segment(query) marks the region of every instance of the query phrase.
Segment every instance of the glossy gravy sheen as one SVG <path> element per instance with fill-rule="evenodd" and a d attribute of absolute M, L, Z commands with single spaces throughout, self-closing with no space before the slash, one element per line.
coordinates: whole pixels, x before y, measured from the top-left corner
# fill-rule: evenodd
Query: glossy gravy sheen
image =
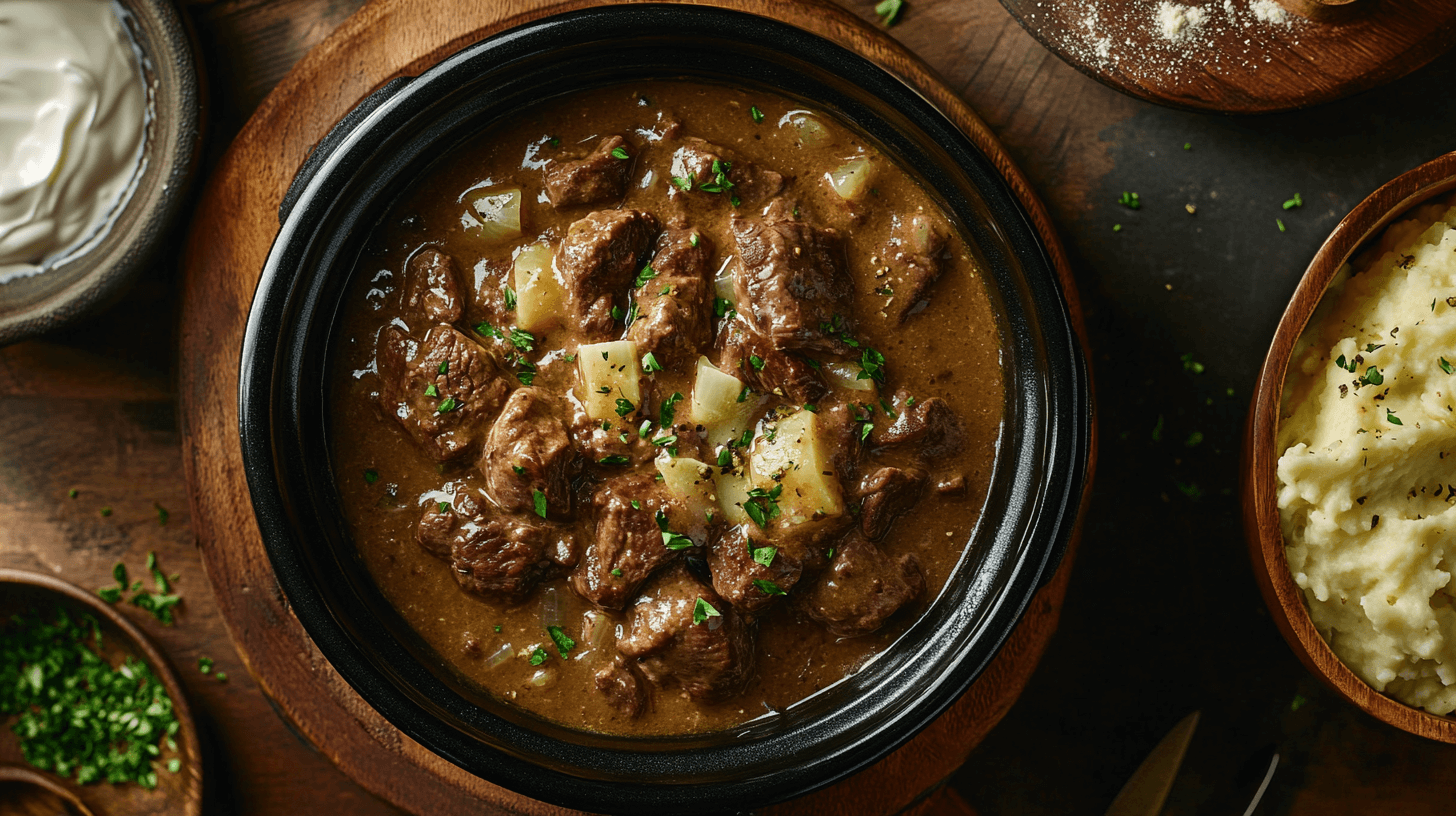
<path fill-rule="evenodd" d="M 728 728 L 779 711 L 835 683 L 884 650 L 935 598 L 960 557 L 981 511 L 996 453 L 1004 403 L 998 327 L 971 246 L 916 180 L 841 122 L 820 113 L 812 137 L 828 139 L 806 147 L 801 104 L 771 94 L 687 81 L 660 81 L 607 87 L 548 100 L 497 124 L 442 158 L 398 200 L 369 240 L 346 296 L 331 363 L 330 445 L 342 507 L 360 557 L 382 593 L 452 673 L 491 697 L 569 727 L 612 734 L 647 735 L 698 733 Z M 930 481 L 914 509 L 899 518 L 878 545 L 888 556 L 915 555 L 927 589 L 876 632 L 839 638 L 805 616 L 790 593 L 756 616 L 757 661 L 742 692 L 719 702 L 697 701 L 675 686 L 650 687 L 649 702 L 637 718 L 627 716 L 594 687 L 593 675 L 613 661 L 628 613 L 599 610 L 575 593 L 564 573 L 547 579 L 519 603 L 467 593 L 455 580 L 450 563 L 422 550 L 414 535 L 423 509 L 485 483 L 473 456 L 438 465 L 381 406 L 376 347 L 384 327 L 393 324 L 419 339 L 431 325 L 401 304 L 402 275 L 410 258 L 427 244 L 454 258 L 465 280 L 465 317 L 455 325 L 466 333 L 481 320 L 510 320 L 503 301 L 515 252 L 542 237 L 557 245 L 572 222 L 597 209 L 636 208 L 699 230 L 714 245 L 713 268 L 733 263 L 735 248 L 727 196 L 672 196 L 672 142 L 664 132 L 699 137 L 783 175 L 805 222 L 839 231 L 853 288 L 854 335 L 885 356 L 887 402 L 896 391 L 946 401 L 965 426 L 960 450 L 925 465 Z M 542 165 L 554 157 L 580 158 L 610 133 L 626 136 L 634 162 L 625 201 L 554 209 L 543 192 Z M 928 291 L 928 305 L 902 322 L 882 248 L 891 238 L 894 216 L 914 213 L 927 217 L 946 238 L 941 279 Z M 467 192 L 508 186 L 522 188 L 521 238 L 491 245 L 461 226 Z M 566 359 L 580 340 L 561 328 L 536 338 L 534 385 L 562 394 L 577 386 L 577 367 Z M 869 158 L 876 167 L 871 194 L 850 206 L 825 181 L 825 174 L 853 158 Z M 674 391 L 691 396 L 693 369 L 690 364 L 650 375 L 644 410 Z M 917 454 L 905 447 L 870 448 L 860 456 L 859 474 L 884 466 L 909 467 Z M 574 525 L 579 549 L 593 535 L 589 500 L 579 500 Z M 555 620 L 576 644 L 563 659 L 544 626 Z M 589 462 L 577 484 L 593 485 L 613 472 Z M 964 490 L 940 493 L 935 486 L 963 476 Z M 854 504 L 854 484 L 844 484 L 845 503 Z M 536 666 L 528 658 L 539 648 L 548 656 Z"/>

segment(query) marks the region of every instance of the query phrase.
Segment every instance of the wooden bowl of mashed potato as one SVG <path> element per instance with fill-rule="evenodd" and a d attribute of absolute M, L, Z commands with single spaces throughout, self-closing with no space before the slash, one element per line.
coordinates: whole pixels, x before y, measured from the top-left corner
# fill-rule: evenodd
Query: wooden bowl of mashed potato
<path fill-rule="evenodd" d="M 1456 226 L 1456 153 L 1448 153 L 1397 178 L 1370 195 L 1339 224 L 1312 260 L 1280 322 L 1260 375 L 1246 432 L 1243 492 L 1246 535 L 1257 579 L 1278 627 L 1305 665 L 1341 695 L 1384 722 L 1429 738 L 1456 744 L 1456 557 Z"/>

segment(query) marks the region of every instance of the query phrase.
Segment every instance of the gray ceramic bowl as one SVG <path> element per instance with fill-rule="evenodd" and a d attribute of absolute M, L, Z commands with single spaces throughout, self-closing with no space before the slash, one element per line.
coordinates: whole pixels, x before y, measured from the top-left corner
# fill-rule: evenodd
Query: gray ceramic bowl
<path fill-rule="evenodd" d="M 197 160 L 201 138 L 200 85 L 189 35 L 171 0 L 119 0 L 128 13 L 123 19 L 144 54 L 142 69 L 148 88 L 152 115 L 145 150 L 146 165 L 133 194 L 117 216 L 106 236 L 88 253 L 36 275 L 0 284 L 0 346 L 48 332 L 113 302 L 152 260 L 182 206 Z"/>

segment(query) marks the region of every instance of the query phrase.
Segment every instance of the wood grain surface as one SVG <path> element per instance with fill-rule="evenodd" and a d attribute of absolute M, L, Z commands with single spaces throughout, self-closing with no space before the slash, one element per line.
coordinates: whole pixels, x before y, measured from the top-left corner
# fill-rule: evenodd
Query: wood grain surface
<path fill-rule="evenodd" d="M 1337 272 L 1358 249 L 1413 207 L 1456 189 L 1456 153 L 1449 153 L 1399 176 L 1373 193 L 1338 224 L 1305 272 L 1280 322 L 1262 370 L 1246 432 L 1243 490 L 1246 537 L 1258 584 L 1282 634 L 1308 669 L 1343 697 L 1380 720 L 1417 735 L 1448 743 L 1456 743 L 1456 718 L 1435 715 L 1400 703 L 1369 686 L 1339 659 L 1312 622 L 1302 590 L 1295 583 L 1288 564 L 1281 527 L 1275 472 L 1281 452 L 1276 443 L 1288 366 L 1296 344 Z"/>
<path fill-rule="evenodd" d="M 510 814 L 560 812 L 485 782 L 427 750 L 399 732 L 358 697 L 319 654 L 281 596 L 252 516 L 237 438 L 237 369 L 248 304 L 277 227 L 274 214 L 289 183 L 311 148 L 354 103 L 395 75 L 415 75 L 466 44 L 544 14 L 595 5 L 598 0 L 523 0 L 486 6 L 471 1 L 378 0 L 364 8 L 303 59 L 263 102 L 222 159 L 204 191 L 184 257 L 181 407 L 194 523 L 218 602 L 250 671 L 283 714 L 344 772 L 381 797 L 416 813 L 468 813 L 491 805 Z M 1013 703 L 1054 630 L 1072 559 L 1068 558 L 1055 580 L 1039 592 L 1013 636 L 976 685 L 935 724 L 879 764 L 835 787 L 768 811 L 790 813 L 896 813 L 913 806 L 941 784 Z M 843 43 L 909 80 L 961 126 L 1006 177 L 1042 235 L 1076 315 L 1077 299 L 1066 257 L 1043 206 L 982 121 L 907 50 L 832 4 L 815 2 L 766 6 L 755 0 L 714 0 L 713 4 L 777 17 Z"/>
<path fill-rule="evenodd" d="M 1002 0 L 1003 4 L 1043 45 L 1084 73 L 1119 90 L 1159 104 L 1223 113 L 1264 113 L 1308 107 L 1374 88 L 1410 73 L 1451 48 L 1456 36 L 1456 4 L 1443 0 L 1340 0 L 1283 0 L 1283 6 L 1252 0 L 1153 3 L 1148 0 Z"/>

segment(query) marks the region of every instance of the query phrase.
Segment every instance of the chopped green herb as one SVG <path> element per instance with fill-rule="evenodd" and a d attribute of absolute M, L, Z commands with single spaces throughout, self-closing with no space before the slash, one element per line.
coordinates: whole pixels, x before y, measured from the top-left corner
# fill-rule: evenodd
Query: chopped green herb
<path fill-rule="evenodd" d="M 514 472 L 518 475 L 523 475 L 526 473 L 526 469 L 522 466 L 518 465 L 513 465 L 512 468 Z"/>
<path fill-rule="evenodd" d="M 757 371 L 762 371 L 766 364 L 764 359 L 756 355 L 750 355 L 749 360 L 750 365 Z"/>
<path fill-rule="evenodd" d="M 624 320 L 626 313 L 620 306 L 614 305 L 611 309 L 611 315 L 615 321 L 620 321 Z M 604 360 L 607 354 L 604 353 Z"/>
<path fill-rule="evenodd" d="M 1203 490 L 1195 483 L 1187 483 L 1179 482 L 1177 485 L 1178 490 L 1189 499 L 1196 500 L 1200 499 L 1203 495 Z"/>
<path fill-rule="evenodd" d="M 438 397 L 439 393 L 437 387 L 434 383 L 429 383 L 424 390 L 424 395 L 431 397 Z"/>
<path fill-rule="evenodd" d="M 611 156 L 619 160 L 626 160 L 630 158 L 630 154 L 622 146 L 618 146 L 611 151 Z"/>
<path fill-rule="evenodd" d="M 652 444 L 659 446 L 668 446 L 676 444 L 678 441 L 678 436 L 675 434 L 656 438 L 652 440 Z"/>
<path fill-rule="evenodd" d="M 641 505 L 640 501 L 636 499 L 632 499 L 629 503 L 633 509 L 641 510 Z"/>
<path fill-rule="evenodd" d="M 1191 143 L 1185 143 L 1183 147 L 1184 151 L 1190 151 L 1192 146 Z"/>
<path fill-rule="evenodd" d="M 560 143 L 560 139 L 557 137 L 552 137 L 548 139 L 548 143 L 553 147 L 557 147 Z"/>
<path fill-rule="evenodd" d="M 437 510 L 439 513 L 443 513 L 447 512 L 451 509 L 451 505 L 447 502 L 442 501 L 437 503 Z"/>
<path fill-rule="evenodd" d="M 549 659 L 549 654 L 542 648 L 538 646 L 529 656 L 529 663 L 533 666 L 538 666 Z"/>
<path fill-rule="evenodd" d="M 733 302 L 729 300 L 719 297 L 715 297 L 713 308 L 715 318 L 722 318 L 729 314 L 733 309 Z"/>
<path fill-rule="evenodd" d="M 859 439 L 862 443 L 866 441 L 874 429 L 874 424 L 871 422 L 863 422 L 860 427 L 859 434 Z"/>
<path fill-rule="evenodd" d="M 880 19 L 883 25 L 888 28 L 895 24 L 904 6 L 904 0 L 881 0 L 874 8 L 875 13 Z"/>
<path fill-rule="evenodd" d="M 663 367 L 652 352 L 648 352 L 642 359 L 642 367 L 645 372 L 652 373 L 662 371 Z"/>
<path fill-rule="evenodd" d="M 447 397 L 437 404 L 437 413 L 442 414 L 447 413 L 455 409 L 459 403 L 452 397 Z"/>
<path fill-rule="evenodd" d="M 735 208 L 739 207 L 741 204 L 741 199 L 736 194 L 730 195 L 730 205 Z"/>
<path fill-rule="evenodd" d="M 562 358 L 566 363 L 572 363 L 576 362 L 577 358 L 576 354 L 564 354 Z"/>
<path fill-rule="evenodd" d="M 78 497 L 79 493 L 77 489 L 71 489 L 68 493 L 69 498 L 73 499 Z"/>
<path fill-rule="evenodd" d="M 110 506 L 103 506 L 99 512 L 102 517 L 107 517 L 111 516 L 113 511 Z"/>
<path fill-rule="evenodd" d="M 480 322 L 475 327 L 475 331 L 482 336 L 492 337 L 498 339 L 505 339 L 505 335 L 497 328 L 486 322 Z"/>
<path fill-rule="evenodd" d="M 119 602 L 122 597 L 122 589 L 117 587 L 104 587 L 97 590 L 98 597 L 105 602 L 109 604 L 114 604 Z"/>
<path fill-rule="evenodd" d="M 640 288 L 644 286 L 650 281 L 656 278 L 659 275 L 650 263 L 640 270 L 634 282 L 635 287 Z"/>
<path fill-rule="evenodd" d="M 609 572 L 616 577 L 620 577 L 624 574 L 620 568 L 615 568 Z"/>
<path fill-rule="evenodd" d="M 1296 694 L 1292 700 L 1290 706 L 1291 711 L 1297 711 L 1302 707 L 1309 702 L 1307 698 L 1300 694 Z"/>
<path fill-rule="evenodd" d="M 198 669 L 201 674 L 208 675 L 212 672 L 215 662 L 212 658 L 204 656 L 199 656 L 198 661 Z"/>
<path fill-rule="evenodd" d="M 506 310 L 511 311 L 515 311 L 517 304 L 517 295 L 513 288 L 509 286 L 504 286 L 504 301 Z"/>
<path fill-rule="evenodd" d="M 154 503 L 154 508 L 156 511 L 158 516 L 159 526 L 166 526 L 170 518 L 170 514 L 168 510 L 155 501 Z"/>
<path fill-rule="evenodd" d="M 597 389 L 598 393 L 607 394 L 611 392 L 611 387 L 607 385 L 604 385 Z"/>
<path fill-rule="evenodd" d="M 546 518 L 548 510 L 547 496 L 540 489 L 533 489 L 532 493 L 533 497 L 534 512 L 541 518 Z"/>
<path fill-rule="evenodd" d="M 694 606 L 693 621 L 694 625 L 699 625 L 711 617 L 720 617 L 721 613 L 704 599 L 700 597 L 697 598 Z"/>
<path fill-rule="evenodd" d="M 698 247 L 700 243 L 700 239 L 699 235 L 695 232 L 689 237 L 690 245 L 695 248 Z"/>
<path fill-rule="evenodd" d="M 1204 433 L 1197 431 L 1192 431 L 1189 435 L 1185 442 L 1185 447 L 1196 447 L 1204 441 Z"/>
<path fill-rule="evenodd" d="M 509 337 L 511 344 L 522 351 L 529 352 L 533 351 L 536 338 L 533 334 L 516 328 L 512 328 Z"/>
<path fill-rule="evenodd" d="M 751 119 L 756 123 L 761 123 L 765 117 L 764 113 L 756 106 L 751 106 L 749 111 Z"/>
<path fill-rule="evenodd" d="M 1141 205 L 1139 194 L 1135 192 L 1124 191 L 1119 198 L 1118 203 L 1130 209 L 1135 210 L 1140 209 Z"/>
<path fill-rule="evenodd" d="M 1447 374 L 1449 375 L 1453 374 L 1453 364 L 1443 357 L 1440 356 L 1438 364 L 1441 369 Z"/>
<path fill-rule="evenodd" d="M 770 596 L 781 595 L 786 595 L 786 592 L 771 580 L 763 579 L 755 579 L 752 584 L 765 594 Z"/>
<path fill-rule="evenodd" d="M 618 416 L 624 417 L 635 410 L 633 403 L 623 398 L 618 398 L 615 403 L 615 410 Z"/>
<path fill-rule="evenodd" d="M 865 347 L 862 351 L 860 362 L 861 370 L 856 379 L 870 379 L 879 384 L 883 385 L 886 380 L 884 369 L 885 359 L 883 355 L 873 348 Z"/>
<path fill-rule="evenodd" d="M 778 517 L 781 512 L 778 504 L 778 500 L 782 493 L 783 483 L 776 483 L 772 489 L 766 491 L 761 488 L 755 488 L 748 491 L 748 498 L 742 505 L 745 511 L 758 527 L 763 528 L 770 519 Z"/>
<path fill-rule="evenodd" d="M 746 401 L 751 392 L 751 388 L 745 385 L 740 392 L 735 402 L 742 403 Z"/>
<path fill-rule="evenodd" d="M 719 467 L 726 468 L 730 466 L 732 462 L 731 448 L 725 447 L 717 453 L 717 464 Z"/>
<path fill-rule="evenodd" d="M 1196 374 L 1201 374 L 1205 372 L 1205 366 L 1201 363 L 1194 360 L 1192 353 L 1185 353 L 1180 358 L 1184 370 Z"/>
<path fill-rule="evenodd" d="M 749 547 L 751 556 L 753 561 L 766 567 L 770 567 L 777 553 L 777 548 L 772 546 L 767 546 L 756 548 L 752 547 L 752 543 L 750 540 Z"/>
<path fill-rule="evenodd" d="M 1302 197 L 1299 193 L 1295 193 L 1292 198 L 1283 202 L 1282 208 L 1287 211 L 1299 207 L 1303 205 Z"/>
<path fill-rule="evenodd" d="M 675 417 L 675 407 L 683 399 L 683 395 L 679 392 L 674 392 L 671 396 L 664 400 L 661 406 L 659 417 L 659 423 L 665 428 L 673 425 Z"/>
<path fill-rule="evenodd" d="M 630 460 L 627 456 L 619 454 L 613 454 L 599 458 L 599 464 L 613 466 L 617 466 L 629 464 Z"/>
<path fill-rule="evenodd" d="M 1372 365 L 1368 367 L 1366 371 L 1361 377 L 1360 382 L 1367 385 L 1382 385 L 1384 380 L 1383 375 L 1377 367 Z"/>
<path fill-rule="evenodd" d="M 1387 408 L 1387 421 L 1394 425 L 1403 425 L 1403 421 L 1397 416 L 1393 410 Z"/>
<path fill-rule="evenodd" d="M 693 187 L 693 183 L 691 178 L 672 176 L 671 179 L 672 184 L 685 192 L 691 191 Z"/>
<path fill-rule="evenodd" d="M 812 413 L 818 413 L 818 407 L 813 404 L 807 404 L 807 403 L 803 405 L 803 409 Z"/>
<path fill-rule="evenodd" d="M 549 635 L 556 646 L 559 654 L 562 658 L 566 658 L 571 649 L 575 648 L 576 642 L 569 636 L 564 631 L 560 626 L 552 625 L 546 627 Z"/>
<path fill-rule="evenodd" d="M 217 671 L 214 676 L 219 683 L 224 683 L 228 681 L 228 677 L 227 673 L 222 671 Z"/>
<path fill-rule="evenodd" d="M 502 631 L 502 626 L 498 624 L 493 626 L 493 628 L 496 633 L 498 633 Z"/>
<path fill-rule="evenodd" d="M 1123 229 L 1121 224 L 1114 224 L 1112 228 L 1113 232 L 1119 232 Z"/>
<path fill-rule="evenodd" d="M 1280 232 L 1282 233 L 1287 231 L 1285 226 L 1281 219 L 1276 219 L 1276 224 Z"/>
<path fill-rule="evenodd" d="M 1385 346 L 1385 344 L 1375 344 L 1367 344 L 1365 348 L 1365 353 L 1371 353 Z"/>

